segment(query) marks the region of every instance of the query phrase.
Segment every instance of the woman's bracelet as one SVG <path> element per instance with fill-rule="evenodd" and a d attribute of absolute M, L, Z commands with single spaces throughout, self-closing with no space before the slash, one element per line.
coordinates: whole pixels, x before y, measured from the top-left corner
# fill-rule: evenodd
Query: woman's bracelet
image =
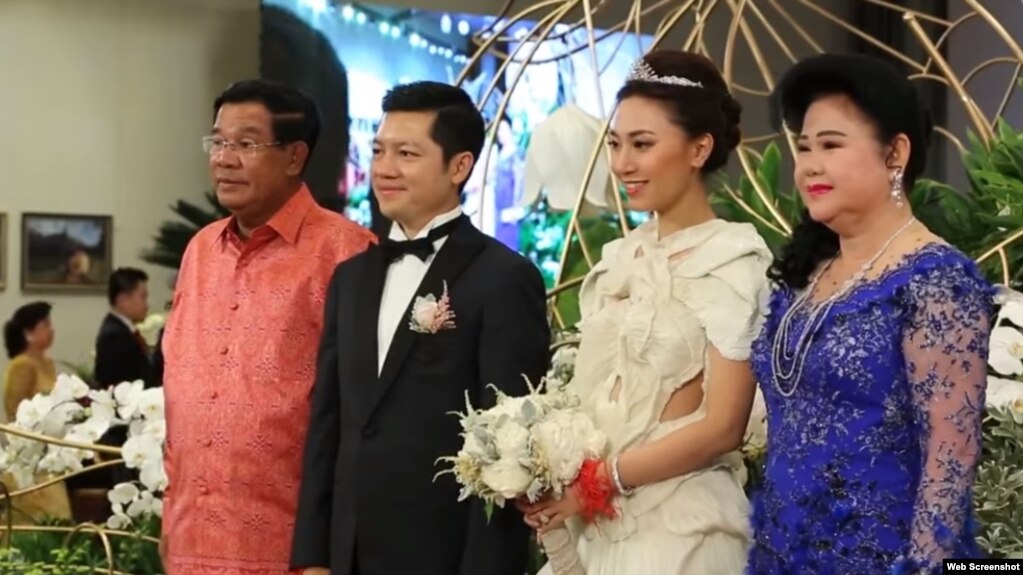
<path fill-rule="evenodd" d="M 631 496 L 635 489 L 628 489 L 622 484 L 619 468 L 619 455 L 617 454 L 612 457 L 609 465 L 613 484 L 616 490 L 621 496 L 626 497 Z"/>

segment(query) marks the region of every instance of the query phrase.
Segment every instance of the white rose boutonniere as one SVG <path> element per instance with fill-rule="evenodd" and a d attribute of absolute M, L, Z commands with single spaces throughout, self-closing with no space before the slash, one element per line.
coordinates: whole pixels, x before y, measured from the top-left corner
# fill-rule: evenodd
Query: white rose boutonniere
<path fill-rule="evenodd" d="M 424 296 L 418 296 L 413 304 L 409 327 L 413 332 L 429 334 L 433 334 L 442 330 L 455 328 L 455 315 L 451 307 L 447 283 L 445 281 L 442 294 L 439 299 L 432 294 Z"/>

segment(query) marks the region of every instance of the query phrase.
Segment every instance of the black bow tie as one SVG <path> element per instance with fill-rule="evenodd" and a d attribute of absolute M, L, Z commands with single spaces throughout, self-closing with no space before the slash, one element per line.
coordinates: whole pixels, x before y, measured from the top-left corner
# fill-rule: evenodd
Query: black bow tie
<path fill-rule="evenodd" d="M 424 262 L 435 252 L 434 242 L 450 234 L 453 229 L 459 224 L 463 215 L 440 226 L 434 228 L 428 233 L 427 237 L 414 240 L 397 241 L 389 238 L 381 239 L 380 246 L 388 263 L 395 261 L 406 255 L 414 255 Z"/>

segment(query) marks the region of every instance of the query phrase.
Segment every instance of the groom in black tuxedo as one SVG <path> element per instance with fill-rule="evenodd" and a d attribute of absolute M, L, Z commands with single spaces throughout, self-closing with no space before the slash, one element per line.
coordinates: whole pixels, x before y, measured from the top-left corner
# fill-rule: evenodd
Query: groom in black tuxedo
<path fill-rule="evenodd" d="M 457 453 L 462 443 L 456 411 L 464 411 L 466 396 L 475 407 L 491 407 L 495 399 L 490 383 L 511 396 L 528 393 L 524 376 L 536 383 L 547 370 L 549 337 L 543 280 L 533 263 L 477 230 L 460 210 L 460 194 L 484 145 L 484 121 L 468 95 L 458 88 L 429 81 L 394 87 L 383 100 L 384 116 L 373 144 L 372 183 L 382 213 L 394 222 L 381 244 L 338 266 L 328 292 L 324 332 L 320 346 L 293 547 L 292 567 L 302 574 L 357 575 L 522 575 L 526 569 L 529 532 L 512 504 L 495 511 L 488 522 L 478 500 L 458 502 L 459 487 L 450 475 L 434 478 L 443 467 L 436 459 Z"/>

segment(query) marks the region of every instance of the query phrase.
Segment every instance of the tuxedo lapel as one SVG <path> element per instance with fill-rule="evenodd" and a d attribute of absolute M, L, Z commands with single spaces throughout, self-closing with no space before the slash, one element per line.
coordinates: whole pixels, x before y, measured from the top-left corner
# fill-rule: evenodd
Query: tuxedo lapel
<path fill-rule="evenodd" d="M 417 337 L 430 337 L 430 335 L 418 334 L 410 329 L 411 310 L 416 298 L 431 294 L 439 298 L 443 292 L 445 283 L 451 291 L 455 282 L 467 266 L 484 246 L 482 234 L 474 227 L 469 219 L 463 215 L 460 222 L 451 233 L 436 254 L 426 274 L 412 299 L 407 305 L 403 316 L 399 323 L 381 371 L 376 394 L 371 406 L 370 413 L 382 398 L 396 377 Z M 379 309 L 379 294 L 375 311 Z"/>
<path fill-rule="evenodd" d="M 382 297 L 387 271 L 387 266 L 381 249 L 376 245 L 371 245 L 366 252 L 364 274 L 358 290 L 354 313 L 355 337 L 352 345 L 355 382 L 353 387 L 361 398 L 365 401 L 372 397 L 378 382 L 378 321 Z"/>

